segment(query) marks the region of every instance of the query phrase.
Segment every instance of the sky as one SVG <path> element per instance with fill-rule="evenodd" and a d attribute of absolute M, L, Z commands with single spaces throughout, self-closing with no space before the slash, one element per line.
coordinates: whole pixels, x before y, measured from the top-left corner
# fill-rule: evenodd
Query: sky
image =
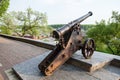
<path fill-rule="evenodd" d="M 81 23 L 82 24 L 95 24 L 96 20 L 98 22 L 102 20 L 102 19 L 107 20 L 111 17 L 112 11 L 116 11 L 120 12 L 120 0 L 10 0 L 10 3 L 8 11 L 24 11 L 28 8 L 30 7 L 31 8 L 36 11 L 42 12 L 47 14 L 48 20 L 48 24 L 65 24 L 82 16 L 85 14 L 86 14 L 90 11 L 94 12 L 93 13 L 93 15 Z"/>

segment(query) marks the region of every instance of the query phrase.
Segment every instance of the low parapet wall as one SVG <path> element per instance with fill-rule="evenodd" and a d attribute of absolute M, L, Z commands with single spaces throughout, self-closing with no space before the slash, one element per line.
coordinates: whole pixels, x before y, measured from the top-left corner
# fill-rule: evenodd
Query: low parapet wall
<path fill-rule="evenodd" d="M 13 36 L 6 35 L 4 34 L 0 34 L 1 37 L 9 38 L 10 39 L 20 41 L 31 44 L 37 46 L 45 48 L 52 50 L 55 46 L 55 44 L 51 44 L 46 42 L 40 41 L 35 40 L 21 37 Z"/>

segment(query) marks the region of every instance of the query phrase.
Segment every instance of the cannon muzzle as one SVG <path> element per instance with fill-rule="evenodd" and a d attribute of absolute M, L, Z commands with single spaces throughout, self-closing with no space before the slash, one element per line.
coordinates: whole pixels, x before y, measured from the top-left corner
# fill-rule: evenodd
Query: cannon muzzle
<path fill-rule="evenodd" d="M 90 16 L 92 16 L 92 12 L 88 12 L 87 14 L 69 23 L 58 29 L 53 31 L 53 37 L 57 39 L 58 39 L 62 36 L 72 28 L 75 26 L 73 25 L 75 25 L 82 22 L 83 21 Z"/>

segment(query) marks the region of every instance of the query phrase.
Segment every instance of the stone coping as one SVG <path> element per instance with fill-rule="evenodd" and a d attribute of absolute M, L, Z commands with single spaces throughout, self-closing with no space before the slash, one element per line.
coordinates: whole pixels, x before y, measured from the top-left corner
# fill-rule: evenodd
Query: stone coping
<path fill-rule="evenodd" d="M 45 48 L 52 50 L 55 46 L 55 44 L 50 44 L 50 43 L 39 40 L 39 41 L 27 38 L 19 37 L 15 36 L 11 36 L 3 34 L 0 34 L 0 36 L 10 39 L 20 41 L 31 44 L 37 46 Z"/>

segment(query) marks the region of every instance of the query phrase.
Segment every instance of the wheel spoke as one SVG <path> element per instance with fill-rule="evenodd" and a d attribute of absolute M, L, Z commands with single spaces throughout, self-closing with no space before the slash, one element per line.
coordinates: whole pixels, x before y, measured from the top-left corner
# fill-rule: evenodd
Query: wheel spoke
<path fill-rule="evenodd" d="M 91 39 L 89 39 L 85 41 L 82 51 L 84 57 L 87 59 L 91 57 L 95 49 L 94 41 Z"/>

